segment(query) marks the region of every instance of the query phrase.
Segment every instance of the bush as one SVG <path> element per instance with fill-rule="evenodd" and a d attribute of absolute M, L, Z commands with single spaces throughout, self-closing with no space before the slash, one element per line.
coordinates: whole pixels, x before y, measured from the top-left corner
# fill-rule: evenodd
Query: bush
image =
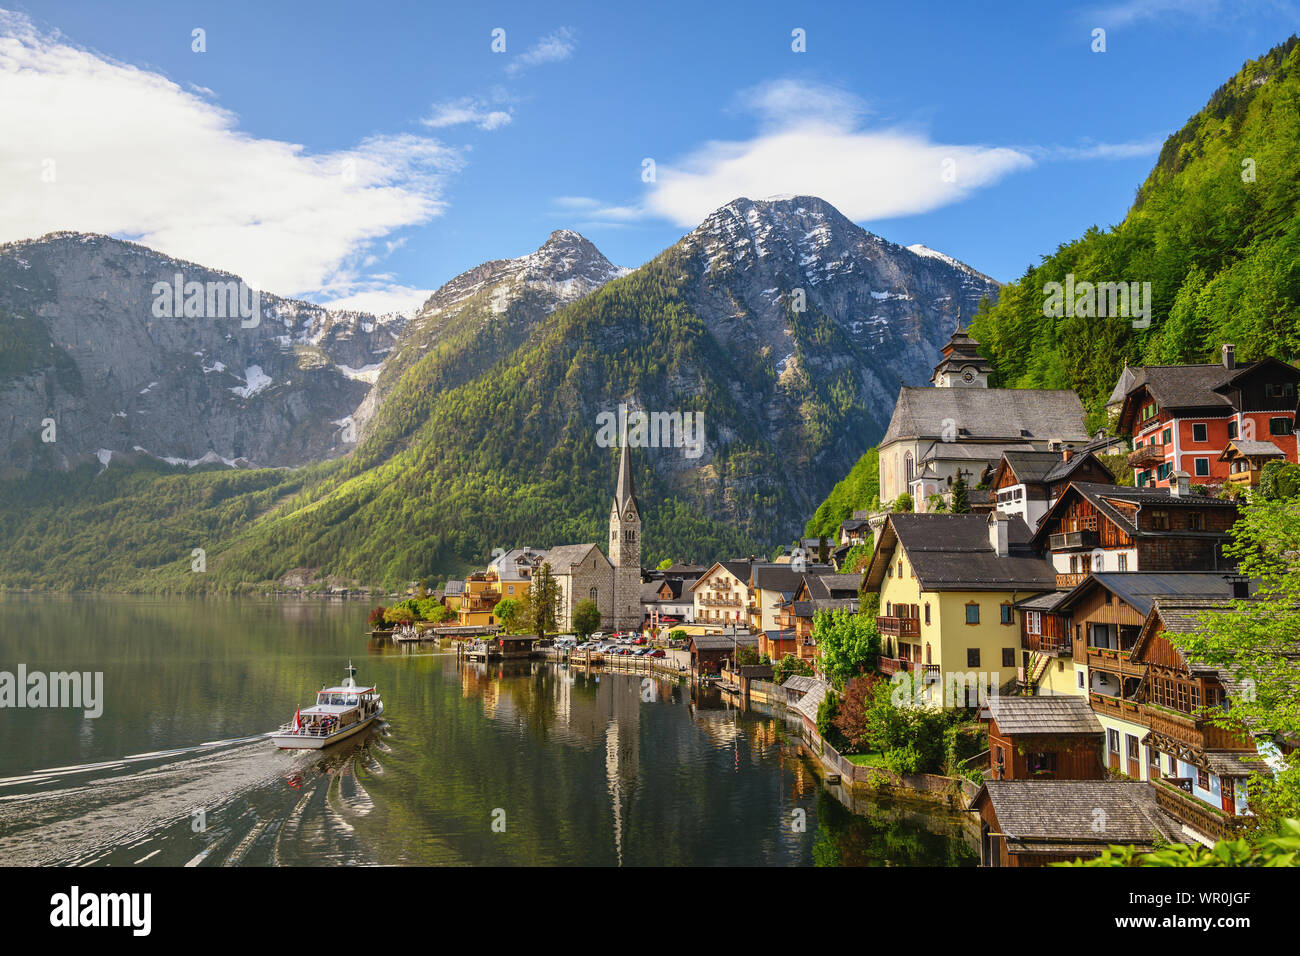
<path fill-rule="evenodd" d="M 382 606 L 375 606 L 370 612 L 368 618 L 368 624 L 373 629 L 380 629 L 385 622 L 385 614 L 387 609 Z"/>
<path fill-rule="evenodd" d="M 883 755 L 882 763 L 885 768 L 896 774 L 905 775 L 920 772 L 923 761 L 921 754 L 911 743 L 903 747 L 886 750 Z"/>
<path fill-rule="evenodd" d="M 912 496 L 907 492 L 903 492 L 895 500 L 891 509 L 895 513 L 908 513 L 914 511 L 914 502 Z"/>

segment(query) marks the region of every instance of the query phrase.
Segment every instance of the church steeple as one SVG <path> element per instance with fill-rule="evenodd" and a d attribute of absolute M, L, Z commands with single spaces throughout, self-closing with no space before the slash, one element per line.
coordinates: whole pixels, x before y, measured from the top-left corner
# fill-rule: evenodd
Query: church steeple
<path fill-rule="evenodd" d="M 639 507 L 636 500 L 627 452 L 627 446 L 625 441 L 621 447 L 618 480 L 614 502 L 614 512 L 623 513 L 631 509 L 639 514 Z"/>
<path fill-rule="evenodd" d="M 935 387 L 988 387 L 988 378 L 993 368 L 978 352 L 978 343 L 961 327 L 961 313 L 958 309 L 956 326 L 948 344 L 942 350 L 943 358 L 933 371 L 931 382 Z"/>

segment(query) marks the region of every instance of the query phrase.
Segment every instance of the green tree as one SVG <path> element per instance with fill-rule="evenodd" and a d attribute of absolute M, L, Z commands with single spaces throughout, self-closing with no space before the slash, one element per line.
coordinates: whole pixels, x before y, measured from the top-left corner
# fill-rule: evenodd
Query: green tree
<path fill-rule="evenodd" d="M 595 602 L 589 599 L 585 599 L 576 605 L 573 616 L 573 628 L 578 637 L 585 641 L 592 633 L 600 629 L 601 623 L 601 614 Z"/>
<path fill-rule="evenodd" d="M 838 609 L 831 612 L 819 611 L 814 615 L 812 636 L 819 650 L 823 672 L 837 686 L 842 686 L 845 680 L 867 671 L 873 667 L 879 654 L 879 639 L 873 618 L 858 614 L 846 609 Z"/>
<path fill-rule="evenodd" d="M 522 622 L 529 632 L 535 633 L 539 639 L 544 637 L 546 633 L 556 631 L 560 610 L 561 593 L 558 581 L 554 577 L 549 562 L 543 562 L 535 574 L 529 590 L 524 599 Z"/>
<path fill-rule="evenodd" d="M 808 661 L 801 659 L 788 652 L 781 660 L 774 663 L 774 683 L 783 684 L 790 676 L 813 676 L 813 668 Z"/>
<path fill-rule="evenodd" d="M 745 666 L 754 665 L 759 663 L 759 655 L 756 648 L 745 645 L 739 645 L 735 653 L 737 666 Z"/>
<path fill-rule="evenodd" d="M 1052 864 L 1056 866 L 1083 867 L 1300 867 L 1300 820 L 1288 818 L 1278 821 L 1276 832 L 1257 833 L 1218 841 L 1212 849 L 1201 845 L 1174 844 L 1158 847 L 1151 851 L 1143 851 L 1131 846 L 1109 846 L 1095 858 Z"/>
<path fill-rule="evenodd" d="M 1234 600 L 1226 611 L 1201 613 L 1195 632 L 1166 632 L 1166 636 L 1191 660 L 1216 667 L 1230 675 L 1231 693 L 1228 709 L 1210 710 L 1210 718 L 1216 725 L 1247 737 L 1295 738 L 1300 732 L 1300 637 L 1300 564 L 1294 557 L 1300 550 L 1300 497 L 1269 499 L 1257 494 L 1242 510 L 1225 553 L 1239 562 L 1239 572 L 1259 582 L 1253 599 Z M 1252 809 L 1263 821 L 1300 816 L 1300 754 L 1298 750 L 1287 758 L 1285 768 L 1269 776 L 1259 772 L 1247 779 Z"/>
<path fill-rule="evenodd" d="M 512 598 L 504 598 L 495 605 L 493 614 L 500 623 L 507 633 L 514 633 L 521 605 L 519 600 Z"/>
<path fill-rule="evenodd" d="M 959 468 L 952 486 L 952 495 L 951 512 L 955 514 L 971 514 L 971 509 L 967 487 L 964 475 Z"/>
<path fill-rule="evenodd" d="M 907 492 L 902 492 L 895 500 L 891 510 L 895 513 L 911 513 L 914 509 L 914 502 L 912 496 Z"/>
<path fill-rule="evenodd" d="M 665 570 L 669 568 L 674 564 L 673 559 L 669 558 L 664 558 L 657 566 L 657 570 Z"/>

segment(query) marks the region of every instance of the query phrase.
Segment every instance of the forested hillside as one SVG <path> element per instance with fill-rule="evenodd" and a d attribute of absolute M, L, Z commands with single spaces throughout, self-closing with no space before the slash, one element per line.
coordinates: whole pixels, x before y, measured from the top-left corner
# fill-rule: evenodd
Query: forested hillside
<path fill-rule="evenodd" d="M 996 383 L 1004 387 L 1073 388 L 1082 396 L 1091 428 L 1103 424 L 1102 406 L 1124 364 L 1164 364 L 1213 361 L 1222 342 L 1235 342 L 1239 360 L 1270 355 L 1290 361 L 1300 352 L 1300 47 L 1294 37 L 1244 68 L 1212 95 L 1207 105 L 1166 141 L 1124 222 L 1108 229 L 1094 227 L 1079 239 L 1064 244 L 1016 282 L 1005 286 L 997 303 L 980 309 L 971 331 L 996 369 Z M 1076 280 L 1150 282 L 1153 302 L 1149 329 L 1135 329 L 1127 318 L 1047 317 L 1043 314 L 1045 282 L 1064 282 L 1068 273 Z"/>

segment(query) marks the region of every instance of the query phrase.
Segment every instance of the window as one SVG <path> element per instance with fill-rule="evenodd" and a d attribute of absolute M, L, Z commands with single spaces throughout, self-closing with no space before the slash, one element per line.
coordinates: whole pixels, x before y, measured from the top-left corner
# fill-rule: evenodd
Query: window
<path fill-rule="evenodd" d="M 1168 764 L 1169 768 L 1168 773 L 1171 776 L 1177 776 L 1178 772 L 1178 764 L 1175 756 L 1171 754 L 1168 759 Z"/>
<path fill-rule="evenodd" d="M 1135 762 L 1140 759 L 1139 746 L 1139 742 L 1137 737 L 1131 734 L 1126 736 L 1127 757 Z"/>
<path fill-rule="evenodd" d="M 1015 667 L 1015 648 L 1002 648 L 1002 667 Z"/>
<path fill-rule="evenodd" d="M 1158 466 L 1156 474 L 1158 480 L 1162 480 L 1166 479 L 1171 475 L 1173 468 L 1172 463 L 1166 462 Z"/>
<path fill-rule="evenodd" d="M 966 653 L 967 661 L 967 666 L 971 668 L 978 668 L 980 665 L 980 648 L 968 648 Z"/>
<path fill-rule="evenodd" d="M 924 606 L 924 621 L 927 626 L 931 623 L 931 610 L 929 602 L 926 602 Z"/>
<path fill-rule="evenodd" d="M 1041 612 L 1035 611 L 1027 612 L 1027 633 L 1033 635 L 1037 635 L 1041 634 Z"/>
<path fill-rule="evenodd" d="M 1293 424 L 1291 419 L 1282 417 L 1269 418 L 1269 433 L 1272 435 L 1290 435 L 1293 431 Z"/>
<path fill-rule="evenodd" d="M 1151 482 L 1151 474 L 1149 470 L 1144 470 L 1138 474 L 1138 487 L 1144 487 Z"/>
<path fill-rule="evenodd" d="M 1294 391 L 1293 383 L 1288 382 L 1286 383 L 1266 383 L 1265 388 L 1266 395 L 1270 398 L 1290 398 Z"/>
<path fill-rule="evenodd" d="M 970 602 L 965 607 L 967 625 L 976 625 L 980 623 L 980 615 L 979 604 L 975 602 Z"/>
<path fill-rule="evenodd" d="M 901 580 L 904 577 L 903 572 L 904 566 L 901 560 L 898 563 L 898 576 Z"/>
<path fill-rule="evenodd" d="M 1118 754 L 1120 745 L 1119 732 L 1114 729 L 1108 729 L 1107 733 L 1108 739 L 1108 748 L 1111 753 Z"/>
<path fill-rule="evenodd" d="M 595 586 L 589 589 L 589 596 L 592 601 L 598 601 L 598 590 Z"/>
<path fill-rule="evenodd" d="M 1128 558 L 1127 554 L 1122 553 L 1118 555 L 1118 570 L 1125 573 L 1128 569 Z"/>
<path fill-rule="evenodd" d="M 1228 423 L 1228 436 L 1231 441 L 1238 437 L 1238 430 L 1239 428 L 1237 420 L 1233 420 Z"/>
<path fill-rule="evenodd" d="M 1160 753 L 1153 747 L 1148 747 L 1147 750 L 1149 767 L 1158 773 L 1160 765 Z"/>
<path fill-rule="evenodd" d="M 1085 686 L 1085 671 L 1079 668 L 1076 672 L 1076 682 L 1078 689 L 1082 690 Z"/>
<path fill-rule="evenodd" d="M 1008 603 L 1002 603 L 1000 607 L 1001 618 L 1000 618 L 1002 625 L 1010 625 L 1014 624 L 1014 609 L 1012 604 Z"/>
<path fill-rule="evenodd" d="M 1162 444 L 1171 444 L 1172 440 L 1172 428 L 1165 428 L 1161 434 Z"/>
<path fill-rule="evenodd" d="M 1167 511 L 1161 510 L 1153 510 L 1151 513 L 1151 526 L 1153 530 L 1162 531 L 1169 530 L 1169 515 Z"/>
<path fill-rule="evenodd" d="M 1028 754 L 1028 768 L 1031 773 L 1055 773 L 1057 769 L 1057 754 L 1053 752 L 1039 752 Z"/>
<path fill-rule="evenodd" d="M 1208 476 L 1210 471 L 1208 458 L 1196 458 L 1194 461 L 1194 473 L 1198 476 Z"/>
<path fill-rule="evenodd" d="M 514 593 L 514 586 L 512 585 L 508 585 L 507 588 L 507 593 L 511 595 L 515 594 Z"/>
<path fill-rule="evenodd" d="M 1188 529 L 1196 531 L 1204 530 L 1204 514 L 1195 512 L 1188 515 Z"/>
<path fill-rule="evenodd" d="M 1204 769 L 1198 768 L 1197 773 L 1197 785 L 1203 790 L 1210 791 L 1210 774 Z"/>
<path fill-rule="evenodd" d="M 1192 425 L 1193 433 L 1193 442 L 1198 443 L 1204 443 L 1208 441 L 1208 433 L 1207 424 L 1203 423 L 1196 423 Z"/>

